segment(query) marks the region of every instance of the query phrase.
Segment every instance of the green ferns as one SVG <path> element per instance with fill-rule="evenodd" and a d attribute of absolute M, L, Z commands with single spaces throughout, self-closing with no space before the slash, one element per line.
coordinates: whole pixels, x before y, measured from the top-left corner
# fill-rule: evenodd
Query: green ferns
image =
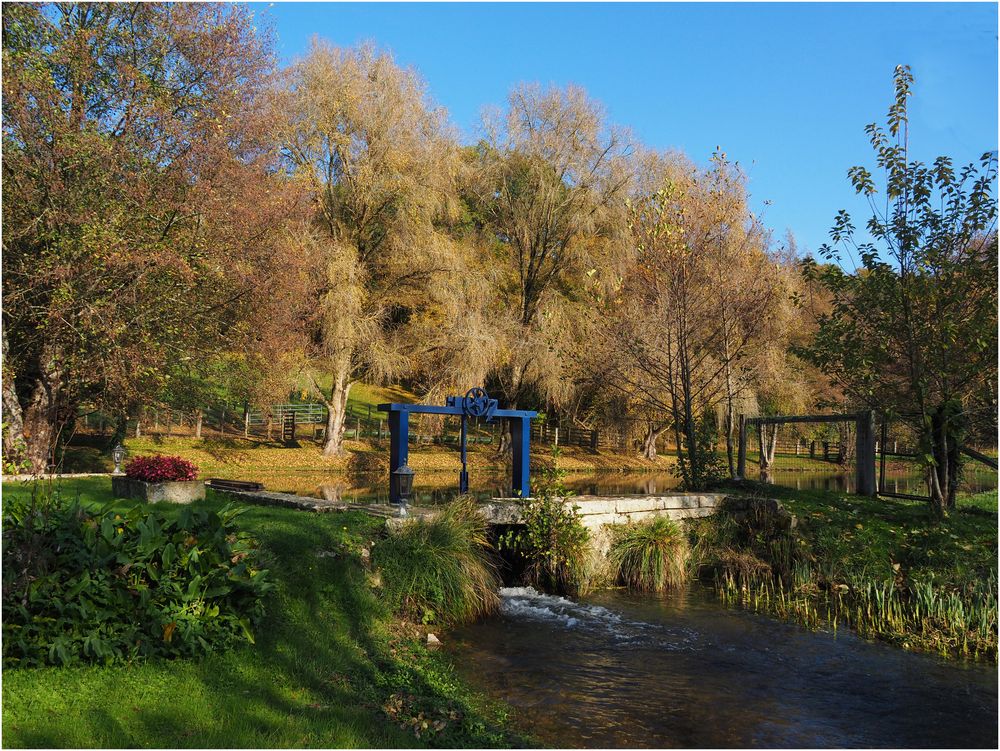
<path fill-rule="evenodd" d="M 660 592 L 681 587 L 687 582 L 689 568 L 690 550 L 685 533 L 677 523 L 667 517 L 658 517 L 647 522 L 635 523 L 612 528 L 612 544 L 608 555 L 618 582 L 633 590 L 652 592 Z"/>
<path fill-rule="evenodd" d="M 468 497 L 450 503 L 441 514 L 429 520 L 418 518 L 403 524 L 401 528 L 376 544 L 372 551 L 372 561 L 381 578 L 383 590 L 394 608 L 408 618 L 425 623 L 459 623 L 473 621 L 498 609 L 499 603 L 498 589 L 500 582 L 493 549 L 488 540 L 486 522 L 476 511 L 474 501 Z"/>

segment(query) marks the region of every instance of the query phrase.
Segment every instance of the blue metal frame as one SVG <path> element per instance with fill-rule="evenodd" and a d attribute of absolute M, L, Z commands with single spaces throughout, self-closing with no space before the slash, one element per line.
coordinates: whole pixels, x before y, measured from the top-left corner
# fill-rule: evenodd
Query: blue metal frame
<path fill-rule="evenodd" d="M 454 396 L 446 397 L 446 406 L 394 403 L 378 405 L 377 410 L 387 412 L 390 435 L 390 477 L 397 468 L 407 464 L 408 457 L 409 413 L 452 415 L 461 417 L 461 448 L 462 470 L 460 474 L 460 492 L 468 493 L 468 474 L 466 464 L 466 422 L 469 417 L 484 417 L 488 423 L 500 418 L 509 420 L 512 442 L 512 467 L 511 490 L 515 496 L 526 497 L 530 496 L 530 419 L 537 416 L 536 411 L 499 409 L 497 400 L 489 398 L 482 388 L 473 388 L 463 397 Z M 401 499 L 393 496 L 390 482 L 390 503 L 400 503 Z"/>

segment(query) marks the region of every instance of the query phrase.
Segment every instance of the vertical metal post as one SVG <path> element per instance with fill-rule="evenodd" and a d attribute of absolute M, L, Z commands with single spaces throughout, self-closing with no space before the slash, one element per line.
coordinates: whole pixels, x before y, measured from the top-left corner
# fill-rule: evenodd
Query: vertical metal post
<path fill-rule="evenodd" d="M 524 417 L 508 418 L 510 427 L 512 450 L 512 491 L 515 497 L 527 498 L 530 494 L 530 418 Z"/>
<path fill-rule="evenodd" d="M 467 469 L 467 453 L 466 449 L 467 437 L 467 420 L 464 414 L 461 417 L 461 435 L 460 439 L 461 445 L 460 447 L 462 468 L 460 474 L 460 494 L 467 494 L 469 489 L 469 481 Z"/>
<path fill-rule="evenodd" d="M 880 443 L 881 448 L 879 477 L 878 488 L 879 492 L 885 492 L 885 461 L 887 441 L 887 418 L 883 413 L 882 418 L 881 440 Z"/>
<path fill-rule="evenodd" d="M 745 479 L 746 473 L 746 458 L 747 428 L 745 416 L 741 414 L 739 417 L 738 453 L 737 466 L 737 479 Z"/>
<path fill-rule="evenodd" d="M 388 418 L 390 437 L 390 460 L 389 471 L 390 503 L 401 503 L 401 498 L 393 496 L 393 490 L 392 473 L 398 468 L 406 464 L 408 460 L 408 437 L 409 429 L 408 412 L 404 410 L 389 411 Z"/>

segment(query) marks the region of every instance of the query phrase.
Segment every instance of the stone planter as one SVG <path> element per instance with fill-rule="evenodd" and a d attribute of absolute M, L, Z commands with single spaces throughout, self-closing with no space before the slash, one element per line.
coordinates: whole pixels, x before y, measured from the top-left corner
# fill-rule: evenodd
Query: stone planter
<path fill-rule="evenodd" d="M 205 498 L 205 485 L 203 481 L 182 481 L 149 483 L 122 475 L 112 476 L 112 488 L 116 497 L 152 502 L 188 503 Z"/>

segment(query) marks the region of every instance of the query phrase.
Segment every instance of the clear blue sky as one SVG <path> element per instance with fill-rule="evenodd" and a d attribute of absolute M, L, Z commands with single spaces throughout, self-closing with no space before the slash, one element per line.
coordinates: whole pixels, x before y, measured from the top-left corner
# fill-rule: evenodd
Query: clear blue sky
<path fill-rule="evenodd" d="M 261 3 L 253 6 L 274 24 L 283 63 L 304 53 L 313 34 L 345 47 L 369 39 L 393 53 L 398 63 L 416 68 L 427 82 L 432 99 L 445 107 L 468 141 L 474 139 L 482 105 L 504 103 L 508 89 L 519 81 L 580 85 L 605 104 L 613 121 L 631 127 L 641 141 L 655 148 L 676 147 L 703 163 L 718 145 L 749 172 L 754 203 L 779 237 L 790 227 L 802 247 L 814 250 L 823 242 L 838 208 L 855 212 L 860 227 L 866 217 L 846 179 L 846 169 L 857 163 L 875 168 L 863 127 L 871 121 L 882 122 L 892 97 L 891 73 L 898 63 L 910 64 L 917 82 L 911 104 L 911 154 L 928 162 L 942 153 L 964 163 L 998 147 L 997 5 L 992 3 L 810 4 L 559 4 Z"/>

